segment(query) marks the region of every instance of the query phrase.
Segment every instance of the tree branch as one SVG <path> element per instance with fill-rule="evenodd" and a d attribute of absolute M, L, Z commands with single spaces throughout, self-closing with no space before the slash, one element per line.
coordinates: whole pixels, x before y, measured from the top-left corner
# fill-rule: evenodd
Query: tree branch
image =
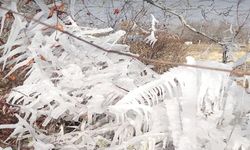
<path fill-rule="evenodd" d="M 250 14 L 250 10 L 249 10 L 247 15 L 242 23 L 243 24 L 240 24 L 239 17 L 239 7 L 242 1 L 243 0 L 238 0 L 237 5 L 236 13 L 237 15 L 237 26 L 238 26 L 237 30 L 236 30 L 233 38 L 235 39 L 239 34 L 242 29 L 246 23 L 246 22 L 248 19 Z"/>
<path fill-rule="evenodd" d="M 177 17 L 178 17 L 178 18 L 185 27 L 186 27 L 193 32 L 203 36 L 216 43 L 220 44 L 221 46 L 225 45 L 223 43 L 219 42 L 220 41 L 208 35 L 203 32 L 197 30 L 189 24 L 187 22 L 184 18 L 184 17 L 177 13 L 173 10 L 171 8 L 167 8 L 160 5 L 156 3 L 151 0 L 143 0 L 150 4 L 160 9 L 173 15 Z"/>

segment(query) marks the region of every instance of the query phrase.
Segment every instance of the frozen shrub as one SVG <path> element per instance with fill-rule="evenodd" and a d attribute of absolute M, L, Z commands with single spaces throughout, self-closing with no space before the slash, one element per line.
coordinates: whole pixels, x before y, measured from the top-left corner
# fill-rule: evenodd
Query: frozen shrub
<path fill-rule="evenodd" d="M 130 51 L 134 53 L 138 54 L 142 57 L 159 60 L 162 60 L 170 62 L 176 62 L 180 63 L 185 61 L 184 60 L 187 54 L 187 50 L 183 44 L 184 43 L 177 35 L 170 33 L 166 31 L 156 31 L 155 35 L 157 39 L 157 40 L 153 47 L 149 44 L 148 44 L 143 40 L 151 33 L 139 27 L 134 23 L 132 22 L 126 21 L 121 24 L 121 29 L 125 30 L 127 33 L 124 37 L 123 42 L 128 45 L 130 46 Z M 163 65 L 151 64 L 154 65 L 154 70 L 160 73 L 164 72 L 174 66 L 168 65 Z"/>

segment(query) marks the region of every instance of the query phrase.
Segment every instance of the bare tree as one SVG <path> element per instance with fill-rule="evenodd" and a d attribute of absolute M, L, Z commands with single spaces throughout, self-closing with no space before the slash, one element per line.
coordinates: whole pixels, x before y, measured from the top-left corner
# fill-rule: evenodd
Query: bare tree
<path fill-rule="evenodd" d="M 240 23 L 240 18 L 239 20 L 240 13 L 239 15 L 240 4 L 244 1 L 242 0 L 238 0 L 237 4 L 236 13 L 237 17 L 236 15 L 237 20 L 236 31 L 232 30 L 233 27 L 231 25 L 230 31 L 231 33 L 230 40 L 225 41 L 217 39 L 216 38 L 211 36 L 204 32 L 198 30 L 190 24 L 187 21 L 182 15 L 178 13 L 173 9 L 169 7 L 166 7 L 152 0 L 143 0 L 154 6 L 162 10 L 163 11 L 168 13 L 177 17 L 183 25 L 184 26 L 191 31 L 204 37 L 210 40 L 215 43 L 219 44 L 222 48 L 223 46 L 223 51 L 222 62 L 227 64 L 229 56 L 229 52 L 232 50 L 232 46 L 234 46 L 235 45 L 237 36 L 238 36 L 242 29 L 246 24 L 250 14 L 250 10 L 248 10 L 246 16 L 245 16 L 243 21 Z M 227 14 L 228 13 L 233 10 L 232 9 L 230 6 L 230 9 L 227 10 Z M 205 16 L 203 13 L 203 17 Z"/>

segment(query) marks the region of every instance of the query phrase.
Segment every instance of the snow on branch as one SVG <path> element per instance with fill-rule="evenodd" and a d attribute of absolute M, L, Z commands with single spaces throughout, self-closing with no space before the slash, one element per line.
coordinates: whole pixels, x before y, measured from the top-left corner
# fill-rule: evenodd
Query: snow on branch
<path fill-rule="evenodd" d="M 156 24 L 160 21 L 156 20 L 156 18 L 151 14 L 152 19 L 151 28 L 151 34 L 147 37 L 145 38 L 145 42 L 148 43 L 153 47 L 157 40 L 155 36 L 156 29 L 155 25 L 156 27 Z"/>

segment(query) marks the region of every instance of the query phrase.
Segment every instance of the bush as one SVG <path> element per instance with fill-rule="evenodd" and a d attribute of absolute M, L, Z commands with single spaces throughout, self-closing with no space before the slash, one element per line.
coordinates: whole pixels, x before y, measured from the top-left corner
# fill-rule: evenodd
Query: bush
<path fill-rule="evenodd" d="M 151 45 L 146 43 L 144 40 L 150 33 L 140 27 L 139 27 L 132 22 L 128 21 L 125 21 L 120 24 L 121 29 L 126 31 L 127 33 L 124 38 L 122 42 L 130 46 L 130 51 L 134 53 L 138 54 L 142 57 L 147 58 L 159 60 L 170 62 L 179 62 L 177 63 L 183 62 L 187 54 L 187 49 L 183 46 L 184 43 L 176 34 L 170 33 L 166 31 L 158 31 L 154 34 L 156 34 L 157 42 L 152 47 Z M 150 65 L 154 65 L 153 71 L 154 70 L 159 73 L 162 73 L 166 71 L 170 68 L 174 66 L 170 65 L 162 65 L 152 64 Z M 146 63 L 148 62 L 143 62 Z"/>

